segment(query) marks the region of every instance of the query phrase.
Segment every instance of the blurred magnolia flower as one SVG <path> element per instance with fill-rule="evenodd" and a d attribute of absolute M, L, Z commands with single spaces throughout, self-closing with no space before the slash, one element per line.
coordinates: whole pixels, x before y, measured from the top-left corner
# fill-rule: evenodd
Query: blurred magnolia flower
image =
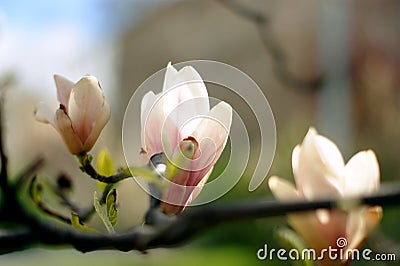
<path fill-rule="evenodd" d="M 162 153 L 171 161 L 169 165 L 172 169 L 167 169 L 166 176 L 171 181 L 162 194 L 162 211 L 167 214 L 174 214 L 183 210 L 199 193 L 206 182 L 227 141 L 232 119 L 232 109 L 230 105 L 221 101 L 210 110 L 210 105 L 207 90 L 203 81 L 198 72 L 192 66 L 187 66 L 178 71 L 169 63 L 167 67 L 162 92 L 156 95 L 151 91 L 142 98 L 141 111 L 142 148 L 148 159 L 155 155 Z"/>
<path fill-rule="evenodd" d="M 65 143 L 69 151 L 73 154 L 80 154 L 88 151 L 92 148 L 110 117 L 110 108 L 103 95 L 99 82 L 95 77 L 89 75 L 83 76 L 76 84 L 66 78 L 55 74 L 54 78 L 57 90 L 57 96 L 60 106 L 55 113 L 45 104 L 41 103 L 35 111 L 35 116 L 37 120 L 45 123 L 49 123 L 58 131 Z"/>
<path fill-rule="evenodd" d="M 302 144 L 295 147 L 292 156 L 292 165 L 296 186 L 285 180 L 275 176 L 269 178 L 268 185 L 273 193 L 279 200 L 286 201 L 307 199 L 312 200 L 330 197 L 348 197 L 366 195 L 378 191 L 380 184 L 380 174 L 377 159 L 373 151 L 361 151 L 355 155 L 345 164 L 342 156 L 336 145 L 328 139 L 318 134 L 315 129 L 310 128 Z M 378 224 L 382 216 L 382 208 L 378 206 L 363 206 L 331 211 L 321 209 L 316 211 L 299 214 L 289 214 L 288 218 L 291 225 L 304 239 L 308 244 L 318 252 L 325 248 L 331 247 L 346 250 L 358 248 L 372 229 Z M 337 264 L 338 262 L 326 260 L 318 262 L 322 265 Z M 345 246 L 337 240 L 344 238 L 348 241 Z M 338 261 L 344 264 L 350 261 Z"/>

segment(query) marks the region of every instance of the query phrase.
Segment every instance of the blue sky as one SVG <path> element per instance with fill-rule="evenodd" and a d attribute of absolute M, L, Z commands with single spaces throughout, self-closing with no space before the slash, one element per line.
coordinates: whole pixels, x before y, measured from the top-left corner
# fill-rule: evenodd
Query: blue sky
<path fill-rule="evenodd" d="M 104 25 L 101 25 L 105 18 L 104 5 L 104 0 L 64 0 L 60 1 L 50 0 L 39 0 L 35 1 L 29 0 L 7 0 L 0 3 L 0 8 L 6 16 L 7 22 L 11 27 L 28 30 L 44 29 L 50 26 L 57 25 L 65 25 L 78 26 L 87 31 L 95 33 Z"/>
<path fill-rule="evenodd" d="M 114 81 L 115 57 L 117 52 L 116 37 L 111 31 L 112 27 L 106 25 L 106 9 L 105 0 L 65 0 L 61 1 L 43 0 L 30 1 L 32 0 L 8 0 L 0 2 L 0 74 L 11 71 L 16 74 L 19 89 L 34 90 L 53 98 L 55 94 L 53 74 L 57 73 L 76 81 L 83 75 L 90 74 L 97 76 L 99 80 L 102 80 L 102 84 L 112 86 Z"/>
<path fill-rule="evenodd" d="M 34 0 L 0 0 L 0 76 L 5 72 L 14 72 L 17 77 L 19 88 L 36 91 L 47 95 L 52 99 L 55 95 L 53 74 L 61 74 L 76 82 L 82 75 L 91 74 L 97 77 L 101 82 L 106 93 L 113 94 L 107 91 L 107 87 L 115 87 L 117 74 L 118 60 L 119 34 L 125 30 L 141 16 L 146 16 L 146 12 L 156 5 L 174 2 L 171 0 Z"/>

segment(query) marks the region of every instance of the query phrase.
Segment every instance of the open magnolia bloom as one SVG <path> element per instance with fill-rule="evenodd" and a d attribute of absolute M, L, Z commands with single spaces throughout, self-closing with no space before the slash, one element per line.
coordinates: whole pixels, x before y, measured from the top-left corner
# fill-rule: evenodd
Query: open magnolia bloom
<path fill-rule="evenodd" d="M 165 177 L 171 181 L 162 192 L 162 202 L 161 206 L 164 213 L 169 214 L 178 213 L 196 197 L 206 182 L 227 141 L 232 119 L 232 109 L 230 105 L 224 102 L 220 102 L 211 109 L 207 90 L 203 81 L 198 72 L 192 66 L 187 66 L 178 71 L 169 63 L 167 67 L 162 92 L 156 95 L 151 91 L 143 97 L 141 107 L 142 148 L 148 159 L 158 154 L 163 154 L 167 159 L 169 167 L 165 173 Z"/>
<path fill-rule="evenodd" d="M 110 117 L 110 107 L 106 101 L 99 83 L 95 77 L 89 75 L 83 76 L 76 84 L 66 78 L 55 74 L 54 78 L 57 90 L 57 96 L 60 106 L 55 113 L 44 103 L 40 103 L 39 107 L 35 111 L 35 116 L 37 120 L 45 123 L 49 123 L 58 131 L 65 143 L 69 151 L 73 154 L 80 154 L 88 151 L 92 148 Z"/>
<path fill-rule="evenodd" d="M 275 176 L 269 178 L 268 184 L 275 197 L 282 201 L 305 200 L 312 200 L 324 198 L 335 198 L 352 197 L 371 194 L 378 191 L 380 184 L 380 174 L 377 159 L 373 151 L 361 151 L 355 155 L 345 164 L 342 156 L 336 145 L 327 138 L 317 134 L 316 129 L 310 128 L 302 144 L 295 147 L 292 156 L 292 165 L 296 186 L 285 180 Z M 335 211 L 320 210 L 298 214 L 289 214 L 288 218 L 291 225 L 304 239 L 309 246 L 319 252 L 325 248 L 331 247 L 346 252 L 359 247 L 369 233 L 379 222 L 382 216 L 382 208 L 378 206 L 360 206 L 351 208 L 350 207 Z M 332 261 L 325 255 L 325 260 L 319 261 L 320 265 L 335 265 L 348 262 L 346 255 L 342 261 Z M 337 239 L 348 241 L 344 244 Z"/>

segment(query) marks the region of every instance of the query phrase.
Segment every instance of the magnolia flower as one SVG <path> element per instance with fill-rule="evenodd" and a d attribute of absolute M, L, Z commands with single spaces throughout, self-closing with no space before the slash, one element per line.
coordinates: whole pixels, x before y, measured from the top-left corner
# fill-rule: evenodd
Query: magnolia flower
<path fill-rule="evenodd" d="M 162 93 L 155 95 L 151 90 L 143 97 L 141 107 L 142 151 L 146 154 L 148 159 L 157 154 L 163 153 L 172 163 L 176 168 L 172 175 L 166 177 L 172 181 L 162 193 L 162 211 L 167 214 L 174 214 L 183 210 L 198 194 L 207 180 L 227 141 L 232 118 L 232 109 L 230 105 L 221 101 L 210 110 L 210 105 L 207 91 L 204 83 L 198 72 L 192 66 L 187 66 L 178 71 L 169 63 L 166 70 Z"/>
<path fill-rule="evenodd" d="M 300 200 L 311 200 L 329 197 L 351 197 L 365 195 L 378 191 L 380 184 L 380 175 L 378 162 L 374 152 L 370 150 L 357 153 L 345 164 L 342 156 L 336 145 L 327 138 L 317 134 L 316 129 L 310 128 L 302 144 L 295 147 L 292 156 L 292 165 L 296 186 L 285 180 L 274 176 L 269 178 L 268 185 L 275 196 L 281 201 Z M 288 218 L 291 225 L 304 239 L 308 244 L 318 252 L 329 247 L 341 249 L 345 252 L 347 250 L 358 248 L 371 230 L 378 224 L 382 216 L 382 210 L 380 206 L 363 206 L 332 211 L 319 210 L 302 214 L 289 214 Z M 343 238 L 347 240 L 347 246 L 338 241 Z M 326 260 L 319 263 L 326 265 L 334 262 Z M 339 263 L 349 263 L 345 259 Z"/>
<path fill-rule="evenodd" d="M 69 151 L 73 154 L 80 154 L 89 151 L 95 143 L 105 125 L 108 121 L 110 117 L 110 108 L 103 95 L 99 82 L 95 77 L 88 75 L 83 77 L 75 84 L 66 78 L 55 74 L 54 78 L 57 90 L 57 96 L 60 106 L 55 113 L 46 105 L 41 103 L 35 111 L 35 116 L 37 120 L 45 123 L 49 123 L 58 131 L 65 143 Z"/>

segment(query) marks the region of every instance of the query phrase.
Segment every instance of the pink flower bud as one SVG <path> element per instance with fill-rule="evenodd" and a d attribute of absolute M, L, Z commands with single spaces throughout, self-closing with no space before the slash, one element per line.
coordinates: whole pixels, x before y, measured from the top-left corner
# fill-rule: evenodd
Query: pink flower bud
<path fill-rule="evenodd" d="M 89 151 L 93 146 L 110 117 L 110 108 L 103 95 L 99 82 L 95 77 L 88 75 L 83 77 L 75 84 L 69 80 L 59 75 L 54 75 L 57 91 L 57 97 L 60 104 L 59 108 L 54 114 L 45 104 L 41 103 L 35 111 L 35 116 L 37 120 L 45 123 L 49 123 L 58 131 L 65 143 L 69 151 L 73 154 L 78 154 Z"/>

